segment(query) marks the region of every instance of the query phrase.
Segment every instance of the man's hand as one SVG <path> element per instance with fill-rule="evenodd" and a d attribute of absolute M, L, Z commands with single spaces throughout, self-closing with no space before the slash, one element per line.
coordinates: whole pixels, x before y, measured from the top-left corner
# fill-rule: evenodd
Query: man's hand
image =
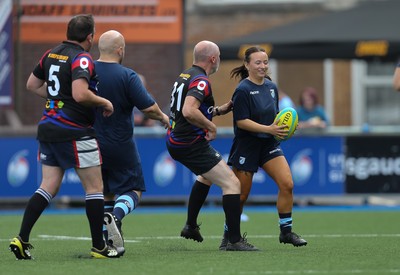
<path fill-rule="evenodd" d="M 224 115 L 232 111 L 233 107 L 233 103 L 230 99 L 230 101 L 220 106 L 215 106 L 214 109 L 214 117 L 215 115 L 217 116 Z"/>
<path fill-rule="evenodd" d="M 169 129 L 171 126 L 169 122 L 169 117 L 165 114 L 163 113 L 162 119 L 160 121 L 163 126 L 165 129 Z"/>
<path fill-rule="evenodd" d="M 215 126 L 215 129 L 211 130 L 207 130 L 206 133 L 205 139 L 209 141 L 211 141 L 215 139 L 217 134 L 217 129 Z"/>
<path fill-rule="evenodd" d="M 114 111 L 113 105 L 112 104 L 109 100 L 105 99 L 104 98 L 105 102 L 105 105 L 103 105 L 103 115 L 104 117 L 108 117 L 112 115 Z"/>

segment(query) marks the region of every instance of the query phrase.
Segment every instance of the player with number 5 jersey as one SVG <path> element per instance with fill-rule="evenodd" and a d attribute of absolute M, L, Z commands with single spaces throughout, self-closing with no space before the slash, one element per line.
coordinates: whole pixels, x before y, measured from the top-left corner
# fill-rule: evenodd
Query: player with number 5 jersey
<path fill-rule="evenodd" d="M 74 80 L 83 79 L 89 83 L 89 88 L 93 93 L 97 93 L 97 80 L 93 61 L 91 55 L 87 52 L 78 44 L 68 41 L 64 41 L 53 49 L 46 52 L 40 60 L 33 72 L 34 76 L 45 81 L 47 85 L 47 98 L 44 112 L 38 127 L 38 139 L 42 141 L 52 142 L 57 141 L 64 141 L 85 136 L 94 136 L 94 131 L 93 127 L 95 115 L 93 106 L 78 103 L 73 97 L 72 91 L 72 87 Z"/>
<path fill-rule="evenodd" d="M 39 123 L 37 137 L 39 141 L 38 159 L 42 165 L 42 181 L 39 187 L 31 197 L 26 207 L 18 236 L 12 239 L 9 247 L 17 259 L 30 260 L 32 257 L 29 250 L 33 248 L 29 241 L 30 234 L 34 225 L 50 202 L 60 189 L 65 170 L 74 168 L 79 177 L 85 191 L 85 208 L 90 228 L 92 243 L 91 256 L 95 258 L 115 258 L 123 254 L 113 246 L 104 242 L 102 233 L 104 208 L 103 184 L 100 166 L 102 162 L 100 152 L 93 127 L 95 115 L 95 106 L 103 109 L 103 115 L 110 116 L 113 112 L 113 106 L 110 101 L 95 94 L 97 83 L 92 58 L 88 52 L 93 44 L 95 25 L 93 16 L 89 14 L 75 15 L 68 23 L 67 32 L 67 40 L 44 54 L 29 77 L 26 86 L 28 90 L 46 99 L 45 110 Z"/>

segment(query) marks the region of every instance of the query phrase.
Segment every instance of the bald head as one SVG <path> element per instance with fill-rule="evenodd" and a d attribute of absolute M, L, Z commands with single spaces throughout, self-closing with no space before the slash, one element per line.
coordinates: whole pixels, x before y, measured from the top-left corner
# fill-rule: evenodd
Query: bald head
<path fill-rule="evenodd" d="M 102 34 L 99 39 L 98 46 L 100 54 L 100 60 L 105 61 L 110 61 L 108 62 L 117 61 L 121 63 L 123 58 L 125 50 L 125 41 L 123 35 L 117 31 L 111 30 Z"/>
<path fill-rule="evenodd" d="M 194 63 L 202 62 L 206 61 L 209 57 L 217 55 L 219 55 L 219 50 L 218 46 L 214 43 L 210 41 L 205 40 L 200 42 L 195 45 L 193 55 Z"/>
<path fill-rule="evenodd" d="M 220 62 L 220 51 L 218 46 L 214 43 L 210 41 L 205 40 L 196 44 L 194 48 L 193 55 L 193 64 L 201 67 L 206 71 L 207 75 L 213 74 L 214 73 L 218 70 Z"/>

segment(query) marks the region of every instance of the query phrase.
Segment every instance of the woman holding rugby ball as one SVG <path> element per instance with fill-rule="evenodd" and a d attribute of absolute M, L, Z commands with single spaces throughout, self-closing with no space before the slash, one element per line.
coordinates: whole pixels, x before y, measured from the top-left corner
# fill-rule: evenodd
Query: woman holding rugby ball
<path fill-rule="evenodd" d="M 304 246 L 308 242 L 292 231 L 293 185 L 292 173 L 281 149 L 279 140 L 284 140 L 288 134 L 286 126 L 278 126 L 277 121 L 274 121 L 279 109 L 279 98 L 277 86 L 272 82 L 267 74 L 268 70 L 268 56 L 264 49 L 255 46 L 249 48 L 245 51 L 244 64 L 231 70 L 231 78 L 239 77 L 240 81 L 233 95 L 233 110 L 234 138 L 229 157 L 228 164 L 232 166 L 234 172 L 241 182 L 241 211 L 251 191 L 254 172 L 255 174 L 260 166 L 276 183 L 279 189 L 277 201 L 277 208 L 279 216 L 280 235 L 278 240 L 282 243 L 288 243 L 297 246 Z M 221 251 L 226 247 L 228 232 L 226 225 L 224 235 L 220 247 Z"/>

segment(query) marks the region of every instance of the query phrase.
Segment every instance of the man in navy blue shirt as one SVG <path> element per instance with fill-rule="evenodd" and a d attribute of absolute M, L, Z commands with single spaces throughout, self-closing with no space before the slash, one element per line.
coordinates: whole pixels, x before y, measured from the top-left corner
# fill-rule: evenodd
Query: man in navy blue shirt
<path fill-rule="evenodd" d="M 104 117 L 99 109 L 96 115 L 95 128 L 98 139 L 103 160 L 102 173 L 104 185 L 105 211 L 104 221 L 106 238 L 123 253 L 125 248 L 121 232 L 121 220 L 136 208 L 145 189 L 144 178 L 142 172 L 141 162 L 133 136 L 133 110 L 135 106 L 149 118 L 160 121 L 165 128 L 169 127 L 169 117 L 161 111 L 158 105 L 145 88 L 139 76 L 135 71 L 121 65 L 125 52 L 125 43 L 124 38 L 119 32 L 112 30 L 102 34 L 99 40 L 99 46 L 100 58 L 94 63 L 99 80 L 98 89 L 99 95 L 111 101 L 115 107 L 113 117 Z"/>

